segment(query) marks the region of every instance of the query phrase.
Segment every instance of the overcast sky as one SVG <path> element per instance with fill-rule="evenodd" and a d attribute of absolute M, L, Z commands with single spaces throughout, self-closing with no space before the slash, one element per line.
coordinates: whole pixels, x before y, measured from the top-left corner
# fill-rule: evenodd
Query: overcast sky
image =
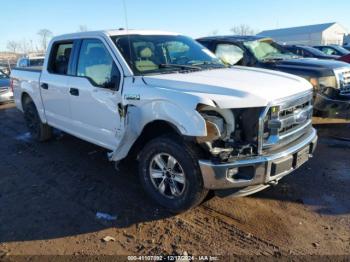
<path fill-rule="evenodd" d="M 127 8 L 129 27 L 135 29 L 158 29 L 179 32 L 194 37 L 204 36 L 218 30 L 218 34 L 228 34 L 234 25 L 245 24 L 249 25 L 257 31 L 278 28 L 330 22 L 338 22 L 350 30 L 350 0 L 247 0 L 125 0 Z M 45 0 L 1 0 L 0 50 L 5 50 L 7 41 L 12 40 L 20 41 L 24 40 L 38 42 L 37 32 L 44 27 L 51 30 L 55 35 L 78 31 L 80 25 L 85 25 L 90 30 L 108 29 L 125 27 L 125 18 L 122 0 L 59 0 L 55 1 Z"/>

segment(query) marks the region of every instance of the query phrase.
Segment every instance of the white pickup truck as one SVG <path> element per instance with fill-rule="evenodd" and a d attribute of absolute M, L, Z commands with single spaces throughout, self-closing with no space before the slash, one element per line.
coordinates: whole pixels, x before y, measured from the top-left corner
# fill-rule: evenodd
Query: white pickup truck
<path fill-rule="evenodd" d="M 175 212 L 179 212 L 200 204 L 211 189 L 219 195 L 242 196 L 252 194 L 277 183 L 283 177 L 307 161 L 314 151 L 317 141 L 316 132 L 311 123 L 312 111 L 312 86 L 304 79 L 288 74 L 260 69 L 241 67 L 228 68 L 207 49 L 190 38 L 174 33 L 151 31 L 117 30 L 77 33 L 55 37 L 50 43 L 43 68 L 20 68 L 12 70 L 12 81 L 16 105 L 24 114 L 27 125 L 33 137 L 40 141 L 48 140 L 51 136 L 53 127 L 110 150 L 109 159 L 117 162 L 136 152 L 139 168 L 140 180 L 147 193 L 160 204 Z"/>

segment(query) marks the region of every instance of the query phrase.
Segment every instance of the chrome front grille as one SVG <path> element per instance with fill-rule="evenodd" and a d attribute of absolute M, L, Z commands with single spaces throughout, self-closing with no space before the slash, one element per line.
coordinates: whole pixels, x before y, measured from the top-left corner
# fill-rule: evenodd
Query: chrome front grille
<path fill-rule="evenodd" d="M 282 144 L 290 142 L 295 139 L 296 139 L 308 131 L 311 126 L 313 109 L 312 104 L 312 93 L 308 92 L 301 95 L 296 96 L 283 100 L 272 103 L 264 112 L 260 118 L 259 133 L 259 149 L 261 153 L 265 149 L 269 149 Z"/>
<path fill-rule="evenodd" d="M 338 75 L 339 88 L 341 96 L 342 95 L 350 95 L 350 68 L 346 68 L 341 70 L 340 70 L 337 75 Z"/>

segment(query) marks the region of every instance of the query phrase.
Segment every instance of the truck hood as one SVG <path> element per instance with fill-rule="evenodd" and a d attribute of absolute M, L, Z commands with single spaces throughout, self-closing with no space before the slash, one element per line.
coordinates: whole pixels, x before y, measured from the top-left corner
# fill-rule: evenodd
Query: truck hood
<path fill-rule="evenodd" d="M 327 76 L 334 75 L 333 70 L 336 69 L 348 66 L 346 63 L 340 61 L 310 58 L 301 58 L 299 59 L 292 59 L 280 60 L 270 63 L 266 64 L 270 64 L 269 68 L 274 68 L 283 71 L 291 72 L 295 71 L 304 72 L 303 75 L 308 75 L 308 72 L 312 72 L 316 73 L 319 77 L 322 76 Z"/>
<path fill-rule="evenodd" d="M 312 90 L 312 86 L 305 79 L 285 73 L 255 68 L 241 67 L 236 66 L 228 69 L 220 69 L 200 71 L 199 72 L 167 74 L 151 76 L 145 76 L 144 80 L 146 84 L 157 88 L 162 88 L 179 92 L 192 94 L 198 96 L 204 100 L 209 99 L 213 101 L 221 108 L 234 108 L 263 107 L 273 101 L 286 98 L 298 94 Z"/>

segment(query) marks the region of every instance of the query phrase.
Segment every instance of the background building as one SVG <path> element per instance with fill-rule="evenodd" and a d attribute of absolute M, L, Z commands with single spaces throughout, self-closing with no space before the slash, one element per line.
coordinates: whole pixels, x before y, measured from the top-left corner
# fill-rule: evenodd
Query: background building
<path fill-rule="evenodd" d="M 350 34 L 349 34 L 345 36 L 344 39 L 344 44 L 350 45 Z"/>
<path fill-rule="evenodd" d="M 334 21 L 333 23 L 331 23 L 312 25 L 271 30 L 265 30 L 257 35 L 263 36 L 270 37 L 278 42 L 288 44 L 295 44 L 316 45 L 320 45 L 337 44 L 342 45 L 344 40 L 345 35 L 348 35 L 348 31 L 344 27 Z"/>

